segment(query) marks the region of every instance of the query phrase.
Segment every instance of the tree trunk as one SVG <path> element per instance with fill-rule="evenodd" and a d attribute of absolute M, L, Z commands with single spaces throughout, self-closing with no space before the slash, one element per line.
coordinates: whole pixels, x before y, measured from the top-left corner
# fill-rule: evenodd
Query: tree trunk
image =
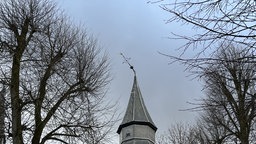
<path fill-rule="evenodd" d="M 40 142 L 41 136 L 42 134 L 44 125 L 43 127 L 42 125 L 44 124 L 42 124 L 36 128 L 35 131 L 35 132 L 32 139 L 32 144 L 39 144 Z"/>
<path fill-rule="evenodd" d="M 240 139 L 241 143 L 242 144 L 249 144 L 249 134 L 247 132 L 241 131 L 239 139 Z"/>
<path fill-rule="evenodd" d="M 2 91 L 0 93 L 0 144 L 5 144 L 5 122 L 4 124 L 5 116 L 5 97 L 4 99 L 5 93 L 5 88 L 3 87 Z"/>
<path fill-rule="evenodd" d="M 20 64 L 21 54 L 17 53 L 15 55 L 14 53 L 13 61 L 11 77 L 11 82 L 10 91 L 11 97 L 12 115 L 12 133 L 13 143 L 16 144 L 23 144 L 22 132 L 21 117 L 21 101 L 19 95 L 19 85 L 20 75 L 19 77 L 20 71 Z"/>

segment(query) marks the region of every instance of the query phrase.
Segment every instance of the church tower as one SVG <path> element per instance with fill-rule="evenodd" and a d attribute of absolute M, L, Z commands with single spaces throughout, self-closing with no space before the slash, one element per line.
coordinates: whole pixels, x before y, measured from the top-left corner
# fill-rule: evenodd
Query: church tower
<path fill-rule="evenodd" d="M 126 111 L 122 122 L 118 128 L 117 133 L 119 134 L 120 144 L 155 144 L 155 135 L 157 128 L 151 118 L 144 103 L 143 98 L 142 96 L 137 82 L 136 75 L 135 75 L 130 97 Z"/>

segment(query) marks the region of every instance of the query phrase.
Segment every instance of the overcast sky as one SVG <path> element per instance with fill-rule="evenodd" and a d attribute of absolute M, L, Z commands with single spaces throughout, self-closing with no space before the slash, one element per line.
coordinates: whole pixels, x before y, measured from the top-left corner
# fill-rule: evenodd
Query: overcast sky
<path fill-rule="evenodd" d="M 166 24 L 166 20 L 171 16 L 156 4 L 147 3 L 147 0 L 131 0 L 127 1 L 115 0 L 63 0 L 59 2 L 60 6 L 76 23 L 85 25 L 89 33 L 97 37 L 101 45 L 109 54 L 111 65 L 111 72 L 113 75 L 113 80 L 109 86 L 108 97 L 118 102 L 119 108 L 123 115 L 127 106 L 133 81 L 133 74 L 122 58 L 120 53 L 125 53 L 123 54 L 130 58 L 130 62 L 135 68 L 139 85 L 147 108 L 153 120 L 158 128 L 158 132 L 162 133 L 173 124 L 180 122 L 194 122 L 196 113 L 179 110 L 193 107 L 186 102 L 192 102 L 202 96 L 201 86 L 197 80 L 191 80 L 193 77 L 186 77 L 190 74 L 184 72 L 185 67 L 177 63 L 168 65 L 169 59 L 159 54 L 159 52 L 178 56 L 180 52 L 175 50 L 185 42 L 168 39 L 171 32 L 186 34 L 191 33 L 191 29 L 178 23 L 174 23 Z M 192 52 L 187 51 L 186 55 L 190 55 Z M 118 141 L 117 134 L 115 141 Z M 116 130 L 118 125 L 117 123 Z"/>

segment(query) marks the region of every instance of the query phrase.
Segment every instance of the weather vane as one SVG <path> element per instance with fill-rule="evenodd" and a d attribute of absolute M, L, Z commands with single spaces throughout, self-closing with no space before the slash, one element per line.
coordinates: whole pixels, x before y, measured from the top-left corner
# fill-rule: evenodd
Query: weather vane
<path fill-rule="evenodd" d="M 124 63 L 127 63 L 130 67 L 130 68 L 134 73 L 135 76 L 136 74 L 136 73 L 133 66 L 129 63 L 130 58 L 125 57 L 123 53 L 120 53 L 123 58 L 125 61 Z"/>

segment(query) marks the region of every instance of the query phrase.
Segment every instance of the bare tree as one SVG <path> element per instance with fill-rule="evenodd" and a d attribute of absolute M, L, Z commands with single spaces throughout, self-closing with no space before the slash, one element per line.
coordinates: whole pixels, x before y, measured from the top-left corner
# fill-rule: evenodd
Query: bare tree
<path fill-rule="evenodd" d="M 215 56 L 211 58 L 202 58 L 198 56 L 196 59 L 184 59 L 177 57 L 169 56 L 173 59 L 179 61 L 188 66 L 187 69 L 189 70 L 198 76 L 205 78 L 206 88 L 208 91 L 208 96 L 204 103 L 204 107 L 209 111 L 214 118 L 214 122 L 223 127 L 231 134 L 238 138 L 243 144 L 248 144 L 254 132 L 253 127 L 255 124 L 255 95 L 249 91 L 254 88 L 255 74 L 255 18 L 256 2 L 252 0 L 245 1 L 241 0 L 232 1 L 214 0 L 192 0 L 188 1 L 176 1 L 171 4 L 163 4 L 161 7 L 173 15 L 168 22 L 172 22 L 176 21 L 191 25 L 197 30 L 195 34 L 191 36 L 174 33 L 176 39 L 177 38 L 188 40 L 184 46 L 186 51 L 189 47 L 200 48 L 200 52 L 202 52 L 209 48 L 213 50 L 217 50 L 217 54 L 212 54 Z M 234 45 L 242 46 L 242 49 L 234 49 Z M 223 112 L 220 114 L 216 114 L 219 112 Z"/>
<path fill-rule="evenodd" d="M 67 18 L 56 7 L 51 1 L 31 0 L 7 0 L 0 3 L 0 41 L 1 51 L 0 55 L 1 71 L 1 81 L 5 81 L 10 90 L 6 97 L 8 105 L 6 111 L 11 130 L 7 127 L 9 135 L 9 141 L 18 144 L 29 143 L 36 144 L 40 144 L 56 142 L 63 143 L 75 143 L 79 142 L 88 143 L 101 143 L 111 129 L 114 119 L 113 107 L 110 105 L 103 105 L 105 98 L 104 88 L 109 83 L 108 58 L 99 48 L 96 39 L 86 33 L 86 31 L 70 23 Z"/>
<path fill-rule="evenodd" d="M 253 128 L 252 126 L 256 116 L 255 105 L 255 97 L 253 93 L 251 93 L 251 89 L 254 89 L 255 73 L 255 62 L 249 63 L 248 59 L 244 59 L 247 58 L 254 57 L 252 51 L 236 48 L 229 45 L 229 47 L 222 47 L 215 55 L 215 61 L 205 61 L 205 67 L 203 67 L 201 63 L 200 66 L 201 72 L 199 72 L 199 76 L 203 78 L 205 82 L 205 88 L 207 97 L 203 101 L 202 108 L 207 111 L 212 120 L 212 124 L 214 122 L 219 126 L 228 131 L 229 135 L 232 135 L 236 137 L 244 144 L 249 144 Z M 225 135 L 222 136 L 225 138 Z"/>
<path fill-rule="evenodd" d="M 184 45 L 185 49 L 192 47 L 196 48 L 200 47 L 202 51 L 208 48 L 217 49 L 216 45 L 219 45 L 219 43 L 238 43 L 244 47 L 251 48 L 255 48 L 256 25 L 255 22 L 256 18 L 255 14 L 256 10 L 256 2 L 253 0 L 230 0 L 232 1 L 224 0 L 191 0 L 187 1 L 180 0 L 176 0 L 172 3 L 162 4 L 161 6 L 164 10 L 172 14 L 172 15 L 168 22 L 172 22 L 176 21 L 184 23 L 189 24 L 198 30 L 193 32 L 196 34 L 190 36 L 175 33 L 176 38 L 179 38 L 187 40 L 187 43 Z"/>
<path fill-rule="evenodd" d="M 160 137 L 158 138 L 157 143 L 160 144 L 193 144 L 197 143 L 200 144 L 201 142 L 195 134 L 196 130 L 194 126 L 187 124 L 182 123 L 178 123 L 173 125 L 168 129 L 168 132 L 164 134 Z"/>
<path fill-rule="evenodd" d="M 225 119 L 221 110 L 215 111 L 214 112 L 214 108 L 212 108 L 208 107 L 208 108 L 203 110 L 201 114 L 200 112 L 200 118 L 198 119 L 195 127 L 197 128 L 195 132 L 196 137 L 198 137 L 203 143 L 216 144 L 223 144 L 228 142 L 234 138 L 234 137 L 226 128 L 231 126 L 230 124 L 230 120 Z M 226 127 L 224 127 L 218 123 L 220 123 L 219 120 L 222 123 L 226 123 L 225 124 Z"/>
<path fill-rule="evenodd" d="M 199 136 L 203 136 L 207 139 L 215 143 L 232 142 L 239 141 L 243 144 L 248 144 L 255 141 L 255 126 L 256 112 L 255 105 L 256 107 L 255 86 L 255 52 L 251 49 L 236 48 L 240 45 L 235 46 L 230 44 L 224 45 L 222 44 L 216 53 L 214 53 L 212 58 L 205 58 L 187 59 L 175 58 L 179 61 L 188 66 L 187 68 L 195 75 L 204 80 L 205 84 L 204 91 L 206 91 L 206 97 L 202 99 L 202 103 L 196 108 L 205 112 L 202 116 L 201 120 L 206 124 L 200 128 L 204 135 L 198 134 Z"/>
<path fill-rule="evenodd" d="M 219 124 L 220 116 L 218 116 L 218 120 L 212 115 L 222 115 L 221 111 L 215 112 L 210 112 L 205 109 L 198 115 L 201 116 L 197 119 L 195 124 L 191 125 L 182 123 L 178 123 L 174 125 L 173 125 L 169 128 L 167 133 L 162 134 L 157 140 L 157 144 L 196 144 L 194 143 L 201 144 L 224 144 L 228 142 L 232 142 L 235 137 L 231 134 L 229 132 L 226 128 Z M 228 127 L 230 126 L 227 121 L 227 120 L 222 119 L 224 120 L 221 121 L 226 122 L 226 126 Z"/>
<path fill-rule="evenodd" d="M 193 125 L 184 124 L 182 123 L 178 123 L 174 125 L 169 128 L 167 133 L 162 134 L 157 140 L 157 144 L 208 144 L 223 144 L 227 142 L 230 142 L 231 139 L 232 141 L 234 137 L 228 133 L 228 131 L 224 128 L 217 124 L 217 122 L 213 120 L 214 118 L 210 116 L 211 117 L 207 117 L 205 116 L 209 113 L 201 113 L 201 118 L 197 119 L 197 123 Z"/>

